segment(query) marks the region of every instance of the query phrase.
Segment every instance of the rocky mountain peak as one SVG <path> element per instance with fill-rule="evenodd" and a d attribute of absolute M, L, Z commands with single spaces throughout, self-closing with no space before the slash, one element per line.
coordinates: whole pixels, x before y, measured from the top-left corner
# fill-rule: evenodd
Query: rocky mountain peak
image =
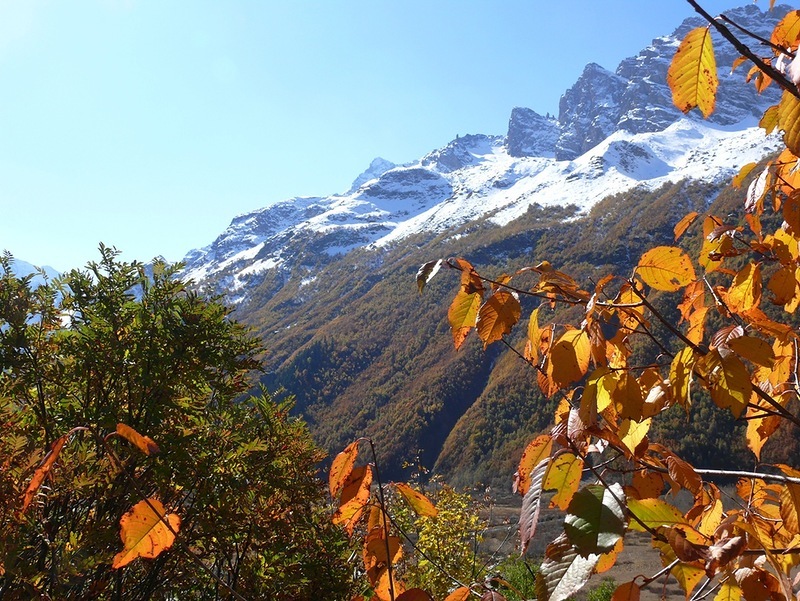
<path fill-rule="evenodd" d="M 359 189 L 362 185 L 371 180 L 378 178 L 386 172 L 398 165 L 380 157 L 377 157 L 372 160 L 368 168 L 356 177 L 347 193 L 349 194 L 354 192 Z"/>
<path fill-rule="evenodd" d="M 505 144 L 508 154 L 513 157 L 536 156 L 553 156 L 555 148 L 560 132 L 557 120 L 549 116 L 543 116 L 528 108 L 520 107 L 515 107 L 511 113 Z"/>

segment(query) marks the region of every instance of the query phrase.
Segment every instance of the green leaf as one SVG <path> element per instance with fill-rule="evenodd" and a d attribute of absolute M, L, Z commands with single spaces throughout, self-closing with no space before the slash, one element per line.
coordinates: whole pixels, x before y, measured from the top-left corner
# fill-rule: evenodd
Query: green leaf
<path fill-rule="evenodd" d="M 565 532 L 569 540 L 584 558 L 592 554 L 602 554 L 612 549 L 625 533 L 625 509 L 622 503 L 626 502 L 623 490 L 619 483 L 614 483 L 608 489 L 601 485 L 590 485 L 583 488 L 574 495 L 568 507 L 564 527 Z"/>

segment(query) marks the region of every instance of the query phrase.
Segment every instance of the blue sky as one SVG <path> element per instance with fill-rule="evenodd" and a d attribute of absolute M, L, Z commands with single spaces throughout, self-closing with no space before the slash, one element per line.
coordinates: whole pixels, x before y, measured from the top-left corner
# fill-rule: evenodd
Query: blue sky
<path fill-rule="evenodd" d="M 398 163 L 414 160 L 466 133 L 504 134 L 511 108 L 524 105 L 542 113 L 557 113 L 559 97 L 577 78 L 588 61 L 612 69 L 660 35 L 668 33 L 694 12 L 684 0 L 604 0 L 540 1 L 529 0 L 275 1 L 86 0 L 79 2 L 0 0 L 0 247 L 29 262 L 65 269 L 96 259 L 98 242 L 119 247 L 126 259 L 148 260 L 157 255 L 178 261 L 191 249 L 211 243 L 235 215 L 293 196 L 343 192 L 376 155 Z M 701 5 L 714 14 L 749 0 L 701 0 Z"/>

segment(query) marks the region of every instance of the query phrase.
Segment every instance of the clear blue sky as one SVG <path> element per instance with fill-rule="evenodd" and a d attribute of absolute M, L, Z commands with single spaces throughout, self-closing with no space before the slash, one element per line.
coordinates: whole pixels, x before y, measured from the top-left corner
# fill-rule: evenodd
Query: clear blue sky
<path fill-rule="evenodd" d="M 188 250 L 211 243 L 235 215 L 296 195 L 324 195 L 344 191 L 376 155 L 398 163 L 414 160 L 462 133 L 504 134 L 512 106 L 527 106 L 541 113 L 557 113 L 559 97 L 576 79 L 588 61 L 612 69 L 658 36 L 672 31 L 693 10 L 684 0 L 458 0 L 270 1 L 88 0 L 84 1 L 0 0 L 0 247 L 29 262 L 66 269 L 96 258 L 98 242 L 119 247 L 126 259 L 148 260 L 157 255 L 179 261 Z M 745 0 L 700 0 L 711 13 L 749 3 Z"/>

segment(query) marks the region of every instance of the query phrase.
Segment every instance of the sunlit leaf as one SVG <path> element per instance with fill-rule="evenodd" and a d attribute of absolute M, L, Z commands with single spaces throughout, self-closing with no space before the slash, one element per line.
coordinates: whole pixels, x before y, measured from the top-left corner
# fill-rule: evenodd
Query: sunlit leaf
<path fill-rule="evenodd" d="M 741 361 L 734 354 L 727 354 L 723 357 L 717 350 L 713 350 L 704 357 L 698 365 L 702 367 L 706 383 L 710 390 L 712 399 L 719 408 L 729 408 L 735 417 L 739 417 L 746 407 L 751 395 L 752 389 L 749 372 Z"/>
<path fill-rule="evenodd" d="M 760 305 L 762 284 L 761 275 L 761 268 L 759 264 L 749 263 L 742 269 L 737 274 L 727 293 L 726 299 L 726 303 L 729 309 L 736 313 L 744 313 Z"/>
<path fill-rule="evenodd" d="M 795 10 L 788 13 L 774 28 L 770 39 L 771 43 L 788 50 L 797 47 L 800 34 L 800 11 Z"/>
<path fill-rule="evenodd" d="M 32 502 L 39 488 L 50 471 L 68 438 L 69 434 L 62 436 L 53 442 L 49 451 L 40 465 L 35 472 L 23 495 L 23 502 L 21 510 L 24 513 Z"/>
<path fill-rule="evenodd" d="M 167 514 L 163 504 L 156 499 L 151 498 L 139 502 L 123 515 L 120 521 L 120 534 L 124 548 L 113 558 L 112 567 L 116 569 L 124 566 L 139 557 L 152 559 L 158 556 L 165 550 L 171 547 L 175 539 L 175 533 L 179 531 L 181 520 L 177 514 Z"/>
<path fill-rule="evenodd" d="M 531 476 L 533 469 L 545 459 L 550 457 L 552 446 L 552 437 L 548 434 L 544 434 L 537 437 L 527 445 L 520 460 L 518 468 L 518 475 L 517 492 L 524 496 L 529 490 L 531 483 Z"/>
<path fill-rule="evenodd" d="M 732 180 L 732 184 L 734 188 L 740 188 L 742 184 L 744 179 L 748 176 L 757 165 L 754 161 L 743 166 Z"/>
<path fill-rule="evenodd" d="M 664 479 L 661 473 L 643 470 L 638 470 L 633 473 L 632 480 L 632 486 L 636 493 L 635 499 L 656 498 L 660 496 L 664 487 Z"/>
<path fill-rule="evenodd" d="M 634 454 L 638 446 L 648 433 L 652 419 L 648 418 L 640 422 L 629 419 L 624 419 L 620 425 L 619 435 L 626 447 Z"/>
<path fill-rule="evenodd" d="M 448 313 L 448 317 L 456 351 L 461 347 L 470 331 L 476 324 L 479 309 L 481 305 L 482 296 L 479 292 L 468 293 L 461 289 L 456 295 L 449 308 Z"/>
<path fill-rule="evenodd" d="M 741 601 L 742 592 L 741 589 L 735 581 L 728 579 L 722 584 L 713 601 Z"/>
<path fill-rule="evenodd" d="M 696 279 L 694 269 L 689 257 L 682 249 L 675 247 L 659 246 L 648 251 L 640 258 L 637 268 L 637 272 L 646 284 L 656 289 L 673 292 L 680 289 Z"/>
<path fill-rule="evenodd" d="M 484 349 L 490 344 L 503 338 L 519 320 L 521 313 L 521 305 L 514 294 L 505 290 L 498 290 L 479 308 L 476 325 L 479 338 L 484 342 Z"/>
<path fill-rule="evenodd" d="M 786 146 L 790 151 L 796 155 L 800 154 L 800 100 L 789 91 L 784 91 L 780 102 L 778 106 L 778 127 L 784 132 L 783 139 Z"/>
<path fill-rule="evenodd" d="M 538 315 L 540 307 L 538 307 L 532 311 L 529 319 L 525 352 L 525 358 L 534 363 L 538 363 L 539 357 L 539 347 L 541 339 L 541 332 L 538 321 Z"/>
<path fill-rule="evenodd" d="M 775 356 L 772 347 L 765 341 L 759 338 L 748 336 L 741 336 L 727 341 L 727 346 L 740 357 L 748 360 L 755 364 L 771 369 L 774 365 L 775 361 Z"/>
<path fill-rule="evenodd" d="M 570 384 L 579 380 L 584 376 L 588 368 L 591 352 L 591 346 L 587 333 L 582 330 L 566 330 L 550 350 L 547 370 L 549 378 L 560 387 L 565 388 Z"/>
<path fill-rule="evenodd" d="M 550 601 L 564 601 L 580 590 L 588 581 L 599 559 L 599 555 L 591 554 L 587 557 L 582 557 L 572 545 L 564 533 L 557 538 L 547 547 L 544 560 L 536 577 L 537 598 Z"/>
<path fill-rule="evenodd" d="M 329 490 L 332 497 L 336 498 L 339 493 L 352 472 L 358 453 L 358 441 L 351 443 L 341 452 L 335 457 L 332 463 L 329 474 Z"/>
<path fill-rule="evenodd" d="M 568 506 L 564 524 L 564 529 L 568 539 L 577 549 L 584 558 L 591 554 L 602 554 L 611 550 L 625 533 L 625 496 L 621 486 L 617 483 L 613 483 L 607 488 L 601 485 L 588 485 L 574 494 Z"/>
<path fill-rule="evenodd" d="M 704 117 L 708 118 L 714 110 L 718 83 L 716 65 L 710 29 L 709 27 L 700 27 L 689 32 L 682 41 L 668 69 L 667 82 L 672 91 L 674 105 L 685 113 L 696 107 L 700 109 Z"/>
<path fill-rule="evenodd" d="M 624 548 L 624 538 L 620 538 L 611 550 L 601 555 L 595 569 L 595 573 L 600 574 L 612 569 L 616 563 L 619 554 L 623 552 Z"/>
<path fill-rule="evenodd" d="M 467 601 L 471 595 L 471 588 L 463 586 L 456 589 L 447 596 L 443 601 Z"/>
<path fill-rule="evenodd" d="M 370 488 L 373 476 L 371 466 L 367 465 L 353 469 L 343 486 L 339 506 L 332 519 L 333 523 L 344 526 L 348 533 L 352 533 L 370 497 Z"/>
<path fill-rule="evenodd" d="M 584 462 L 574 454 L 567 452 L 559 455 L 553 459 L 547 472 L 543 486 L 545 490 L 552 490 L 556 491 L 550 502 L 551 507 L 557 507 L 564 510 L 568 507 L 570 501 L 580 485 L 580 480 Z"/>
<path fill-rule="evenodd" d="M 638 519 L 631 519 L 629 523 L 629 529 L 645 532 L 640 522 L 644 524 L 649 528 L 654 530 L 662 526 L 671 526 L 684 524 L 688 524 L 684 515 L 674 506 L 658 498 L 635 499 L 628 497 L 627 504 L 629 512 Z"/>
<path fill-rule="evenodd" d="M 674 227 L 674 239 L 677 240 L 679 239 L 698 217 L 699 213 L 695 211 L 693 211 L 686 214 Z"/>
<path fill-rule="evenodd" d="M 767 285 L 767 289 L 774 295 L 770 300 L 773 304 L 780 305 L 786 305 L 792 302 L 798 294 L 798 283 L 795 270 L 792 266 L 783 266 L 774 272 Z"/>
<path fill-rule="evenodd" d="M 153 455 L 157 454 L 161 451 L 158 446 L 150 437 L 142 435 L 132 428 L 122 423 L 118 423 L 116 429 L 116 433 L 133 444 L 146 455 Z"/>
<path fill-rule="evenodd" d="M 396 489 L 413 509 L 417 515 L 428 517 L 436 517 L 438 511 L 431 501 L 422 493 L 414 489 L 407 484 L 397 481 L 394 485 Z"/>

